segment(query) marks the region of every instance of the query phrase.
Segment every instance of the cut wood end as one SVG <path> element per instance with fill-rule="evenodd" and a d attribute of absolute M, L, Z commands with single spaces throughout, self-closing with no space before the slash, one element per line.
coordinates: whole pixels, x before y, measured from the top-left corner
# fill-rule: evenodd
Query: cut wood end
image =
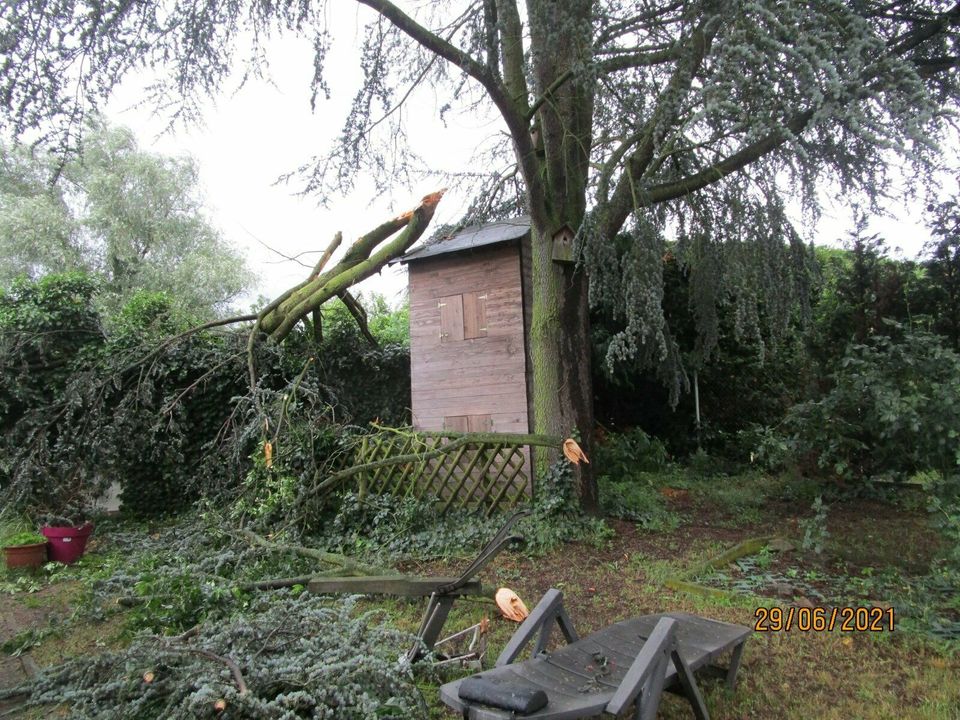
<path fill-rule="evenodd" d="M 572 463 L 578 466 L 581 461 L 589 465 L 589 460 L 576 441 L 572 438 L 568 438 L 563 443 L 562 449 L 565 457 Z"/>
<path fill-rule="evenodd" d="M 217 713 L 222 712 L 226 709 L 227 705 L 226 701 L 223 699 L 218 699 L 214 704 L 214 708 Z"/>
<path fill-rule="evenodd" d="M 529 614 L 529 611 L 523 602 L 515 592 L 508 588 L 499 588 L 495 595 L 495 601 L 503 616 L 508 619 L 518 623 L 524 621 Z"/>
<path fill-rule="evenodd" d="M 142 678 L 145 683 L 149 684 L 153 682 L 155 678 L 155 673 L 151 671 L 148 671 L 143 674 Z"/>
<path fill-rule="evenodd" d="M 406 221 L 410 220 L 417 209 L 423 208 L 434 209 L 448 189 L 445 188 L 435 192 L 424 196 L 418 208 L 403 213 L 396 218 L 397 221 Z"/>

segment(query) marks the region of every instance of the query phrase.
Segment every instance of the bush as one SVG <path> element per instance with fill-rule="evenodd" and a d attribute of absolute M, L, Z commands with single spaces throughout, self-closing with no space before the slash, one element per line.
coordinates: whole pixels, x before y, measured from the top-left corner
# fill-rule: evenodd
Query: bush
<path fill-rule="evenodd" d="M 664 469 L 669 462 L 669 455 L 665 446 L 661 441 L 648 435 L 639 427 L 620 433 L 611 433 L 606 437 L 604 442 L 597 445 L 593 459 L 596 471 L 610 477 L 620 480 L 625 479 L 639 472 L 652 472 Z"/>
<path fill-rule="evenodd" d="M 939 337 L 923 332 L 906 333 L 900 341 L 885 337 L 874 337 L 866 344 L 852 344 L 832 375 L 830 389 L 820 400 L 803 403 L 791 408 L 784 423 L 795 461 L 803 463 L 806 458 L 812 458 L 821 472 L 840 479 L 853 480 L 885 476 L 900 480 L 918 472 L 935 470 L 949 476 L 960 466 L 960 355 L 943 347 Z"/>
<path fill-rule="evenodd" d="M 664 498 L 650 481 L 636 478 L 625 481 L 615 481 L 606 476 L 600 476 L 599 481 L 600 505 L 604 514 L 608 516 L 636 522 L 639 528 L 654 532 L 670 531 L 676 529 L 680 522 L 680 516 L 666 508 Z"/>
<path fill-rule="evenodd" d="M 338 453 L 343 424 L 352 420 L 401 422 L 406 418 L 409 393 L 409 354 L 399 328 L 401 315 L 379 304 L 372 315 L 377 331 L 398 342 L 374 347 L 361 337 L 349 315 L 332 311 L 326 337 L 318 348 L 312 333 L 296 330 L 283 345 L 259 342 L 254 350 L 259 386 L 251 393 L 247 376 L 247 331 L 204 331 L 157 349 L 164 341 L 196 323 L 172 297 L 158 292 L 138 292 L 108 319 L 97 310 L 98 280 L 74 273 L 18 282 L 0 297 L 0 482 L 1 503 L 33 517 L 79 518 L 87 513 L 91 500 L 113 481 L 120 482 L 124 511 L 144 517 L 179 512 L 201 495 L 212 494 L 231 500 L 265 478 L 267 487 L 308 482 Z M 268 441 L 274 446 L 277 469 L 251 467 L 250 457 L 261 456 Z M 273 496 L 261 519 L 279 509 L 279 500 Z"/>
<path fill-rule="evenodd" d="M 603 443 L 598 445 L 594 454 L 594 465 L 598 474 L 598 485 L 601 510 L 608 516 L 637 522 L 640 528 L 657 531 L 675 528 L 680 520 L 676 515 L 665 508 L 664 499 L 654 487 L 647 473 L 660 472 L 667 468 L 669 461 L 668 451 L 661 441 L 648 435 L 639 427 L 622 433 L 608 435 Z"/>
<path fill-rule="evenodd" d="M 325 537 L 326 546 L 345 553 L 359 553 L 422 558 L 472 554 L 489 541 L 503 525 L 509 512 L 485 519 L 478 511 L 462 510 L 439 514 L 436 500 L 386 495 L 361 497 L 350 492 L 345 498 Z M 532 513 L 517 523 L 514 531 L 523 537 L 526 550 L 531 553 L 543 553 L 565 542 L 582 541 L 600 544 L 610 537 L 611 530 L 600 520 L 583 515 L 580 510 L 571 465 L 562 460 L 552 466 L 546 475 L 538 479 L 535 498 L 530 507 Z"/>

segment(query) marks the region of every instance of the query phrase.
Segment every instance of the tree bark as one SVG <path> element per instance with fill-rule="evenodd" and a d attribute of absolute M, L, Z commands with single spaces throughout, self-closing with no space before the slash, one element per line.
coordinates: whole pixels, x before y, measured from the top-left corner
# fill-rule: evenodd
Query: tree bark
<path fill-rule="evenodd" d="M 592 451 L 593 408 L 588 297 L 588 283 L 584 271 L 571 264 L 553 262 L 551 237 L 534 227 L 532 231 L 533 309 L 529 349 L 533 374 L 533 393 L 534 427 L 537 433 L 577 438 L 588 458 Z M 581 507 L 592 514 L 598 510 L 598 494 L 590 464 L 579 464 L 576 469 Z M 557 448 L 534 448 L 537 475 L 542 476 L 559 456 Z"/>
<path fill-rule="evenodd" d="M 529 0 L 529 9 L 533 72 L 538 99 L 535 114 L 541 143 L 537 149 L 542 158 L 537 176 L 531 176 L 520 156 L 521 143 L 515 143 L 528 192 L 531 220 L 533 307 L 529 349 L 533 374 L 534 431 L 538 433 L 577 437 L 588 458 L 592 452 L 593 400 L 590 360 L 588 281 L 585 270 L 572 263 L 559 263 L 552 260 L 553 236 L 565 225 L 574 230 L 581 228 L 585 215 L 593 116 L 594 86 L 576 77 L 575 68 L 592 60 L 591 28 L 591 2 L 579 0 L 564 5 L 564 13 L 558 13 L 554 3 L 543 0 Z M 577 467 L 581 508 L 593 514 L 598 509 L 596 484 L 589 463 Z M 537 471 L 541 476 L 560 455 L 555 451 L 535 454 Z"/>

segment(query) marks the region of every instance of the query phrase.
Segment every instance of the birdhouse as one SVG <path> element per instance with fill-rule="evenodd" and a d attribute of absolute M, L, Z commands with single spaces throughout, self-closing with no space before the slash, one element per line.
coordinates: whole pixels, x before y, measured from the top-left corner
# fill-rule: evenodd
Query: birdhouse
<path fill-rule="evenodd" d="M 552 261 L 560 263 L 571 263 L 575 262 L 574 253 L 574 246 L 575 232 L 567 225 L 565 225 L 552 236 Z"/>

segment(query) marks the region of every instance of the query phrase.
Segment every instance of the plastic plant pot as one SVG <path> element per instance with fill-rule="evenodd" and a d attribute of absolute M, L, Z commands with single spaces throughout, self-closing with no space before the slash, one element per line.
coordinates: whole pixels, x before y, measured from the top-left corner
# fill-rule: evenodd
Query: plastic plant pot
<path fill-rule="evenodd" d="M 77 561 L 84 553 L 89 535 L 93 532 L 93 524 L 87 523 L 79 527 L 43 527 L 40 532 L 48 539 L 49 553 L 49 560 L 67 564 L 71 564 Z"/>

